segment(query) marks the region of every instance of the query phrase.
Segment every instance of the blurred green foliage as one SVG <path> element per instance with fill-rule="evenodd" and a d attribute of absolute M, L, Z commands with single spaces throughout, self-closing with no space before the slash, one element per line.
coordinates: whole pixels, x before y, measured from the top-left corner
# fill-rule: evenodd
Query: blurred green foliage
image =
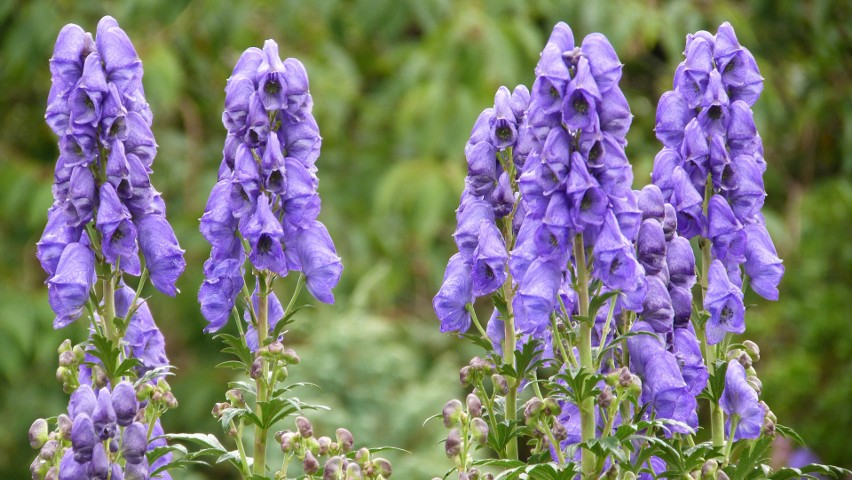
<path fill-rule="evenodd" d="M 414 455 L 388 455 L 402 478 L 422 478 L 445 471 L 438 427 L 421 423 L 450 397 L 461 395 L 455 373 L 470 354 L 455 339 L 440 335 L 429 304 L 454 247 L 450 235 L 465 168 L 462 149 L 474 120 L 500 85 L 531 84 L 536 58 L 555 22 L 565 20 L 578 38 L 598 30 L 610 38 L 625 65 L 622 84 L 635 116 L 628 149 L 639 187 L 646 183 L 658 145 L 652 133 L 656 100 L 668 88 L 687 33 L 731 20 L 742 43 L 753 50 L 767 84 L 755 111 L 767 158 L 768 223 L 787 267 L 779 304 L 751 297 L 748 335 L 764 348 L 758 367 L 765 389 L 764 397 L 783 422 L 799 430 L 824 461 L 849 466 L 852 462 L 846 438 L 852 431 L 852 338 L 848 333 L 848 312 L 852 311 L 852 89 L 852 40 L 848 20 L 852 15 L 852 3 L 826 0 L 779 2 L 771 0 L 566 2 L 562 1 L 339 0 L 255 2 L 164 0 L 81 2 L 69 0 L 6 0 L 0 3 L 0 283 L 0 477 L 24 479 L 33 453 L 26 444 L 26 429 L 34 417 L 55 415 L 68 401 L 53 378 L 56 345 L 66 336 L 80 342 L 86 335 L 83 324 L 53 332 L 43 275 L 33 253 L 51 201 L 50 184 L 58 147 L 42 118 L 50 81 L 47 61 L 58 29 L 72 21 L 92 32 L 102 14 L 115 16 L 134 42 L 145 67 L 144 81 L 160 148 L 152 180 L 168 202 L 168 214 L 187 253 L 187 270 L 178 285 L 183 292 L 174 300 L 150 290 L 152 311 L 167 337 L 169 356 L 179 369 L 173 383 L 181 409 L 165 418 L 166 430 L 219 432 L 208 411 L 231 374 L 211 367 L 221 358 L 216 341 L 201 332 L 204 324 L 194 300 L 208 248 L 196 227 L 220 160 L 225 131 L 220 122 L 225 80 L 242 50 L 274 37 L 283 55 L 301 58 L 308 70 L 324 144 L 319 166 L 324 207 L 322 215 L 346 264 L 335 306 L 319 307 L 302 316 L 286 339 L 304 359 L 292 377 L 318 383 L 324 390 L 305 394 L 334 409 L 317 421 L 320 432 L 350 426 L 358 443 L 404 447 Z M 184 478 L 229 478 L 226 470 L 188 472 Z"/>

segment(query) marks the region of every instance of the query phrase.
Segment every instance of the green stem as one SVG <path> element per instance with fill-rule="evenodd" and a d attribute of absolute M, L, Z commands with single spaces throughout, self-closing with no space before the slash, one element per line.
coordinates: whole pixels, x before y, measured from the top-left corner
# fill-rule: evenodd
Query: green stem
<path fill-rule="evenodd" d="M 240 458 L 243 470 L 241 473 L 243 478 L 251 474 L 251 470 L 248 464 L 247 458 L 242 438 L 244 423 L 242 419 L 239 422 L 239 426 L 235 427 L 233 420 L 230 423 L 231 427 L 237 429 L 236 443 Z"/>
<path fill-rule="evenodd" d="M 257 324 L 256 330 L 258 338 L 258 344 L 261 348 L 265 343 L 268 333 L 268 295 L 269 293 L 265 275 L 261 274 L 261 287 L 258 293 L 258 301 Z M 254 451 L 254 463 L 253 467 L 254 474 L 264 476 L 265 472 L 267 438 L 267 429 L 258 425 L 255 428 Z M 256 399 L 255 414 L 263 421 L 267 420 L 263 417 L 261 404 L 268 400 L 267 383 L 268 368 L 265 361 L 264 363 L 263 370 L 260 376 L 256 380 Z"/>
<path fill-rule="evenodd" d="M 579 314 L 584 319 L 580 324 L 579 352 L 581 368 L 585 370 L 590 374 L 594 374 L 595 370 L 592 354 L 591 335 L 591 321 L 589 313 L 588 273 L 586 264 L 585 249 L 582 234 L 574 236 L 573 245 L 573 252 L 575 260 L 578 286 Z M 583 443 L 592 440 L 595 436 L 594 397 L 583 398 L 580 405 L 581 419 L 581 436 Z M 583 478 L 593 478 L 596 468 L 596 460 L 595 455 L 585 448 L 582 452 L 582 468 Z"/>
<path fill-rule="evenodd" d="M 514 324 L 513 310 L 510 293 L 511 278 L 504 285 L 505 294 L 508 315 L 504 322 L 504 339 L 503 350 L 504 362 L 512 367 L 513 372 L 516 368 L 516 363 L 514 353 L 517 345 L 517 341 Z M 513 378 L 508 384 L 509 389 L 505 397 L 505 418 L 510 424 L 514 422 L 516 418 L 517 402 L 517 390 L 520 380 L 519 378 Z M 508 443 L 506 447 L 506 458 L 514 460 L 518 460 L 518 437 L 513 437 Z"/>
<path fill-rule="evenodd" d="M 549 425 L 545 422 L 540 422 L 543 424 L 545 432 L 551 444 L 554 448 L 555 453 L 556 452 L 559 465 L 565 465 L 565 460 L 564 453 L 559 442 L 555 438 Z M 559 421 L 558 418 L 554 417 L 554 421 Z"/>
<path fill-rule="evenodd" d="M 730 462 L 730 457 L 736 431 L 739 421 L 739 415 L 731 415 L 730 420 L 731 421 L 730 428 L 729 437 L 725 447 L 724 458 L 725 465 Z"/>
<path fill-rule="evenodd" d="M 488 339 L 489 338 L 486 332 L 481 325 L 472 303 L 468 303 L 465 307 L 469 313 L 474 324 L 484 339 Z"/>

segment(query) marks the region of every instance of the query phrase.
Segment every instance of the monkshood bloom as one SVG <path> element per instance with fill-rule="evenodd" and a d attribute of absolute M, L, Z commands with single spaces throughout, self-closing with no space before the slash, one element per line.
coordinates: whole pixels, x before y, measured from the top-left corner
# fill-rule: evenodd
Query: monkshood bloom
<path fill-rule="evenodd" d="M 725 379 L 725 386 L 720 399 L 720 406 L 727 416 L 726 431 L 730 433 L 732 419 L 736 419 L 736 429 L 733 435 L 735 440 L 757 438 L 760 434 L 763 425 L 765 412 L 763 405 L 759 402 L 757 393 L 746 380 L 746 373 L 744 367 L 736 360 L 730 360 L 728 364 Z"/>
<path fill-rule="evenodd" d="M 156 151 L 156 143 L 150 128 L 152 116 L 145 99 L 142 83 L 142 65 L 129 38 L 112 17 L 105 17 L 99 22 L 95 38 L 77 25 L 69 24 L 59 34 L 50 63 L 52 83 L 45 120 L 59 138 L 60 155 L 55 169 L 54 202 L 48 213 L 48 223 L 38 245 L 38 256 L 47 274 L 52 306 L 57 315 L 54 325 L 57 329 L 65 326 L 80 316 L 93 282 L 94 261 L 112 264 L 114 274 L 141 275 L 140 252 L 144 259 L 153 284 L 162 292 L 172 295 L 176 294 L 175 282 L 184 269 L 183 253 L 165 216 L 164 206 L 159 194 L 151 185 L 149 176 Z M 92 240 L 82 235 L 89 222 L 93 222 L 98 238 Z"/>
<path fill-rule="evenodd" d="M 204 331 L 215 332 L 224 326 L 244 285 L 244 263 L 247 258 L 255 271 L 268 271 L 281 277 L 295 270 L 304 274 L 309 292 L 321 302 L 334 303 L 332 290 L 339 281 L 342 267 L 333 242 L 325 226 L 317 220 L 321 204 L 317 190 L 316 163 L 322 139 L 312 113 L 312 99 L 308 89 L 308 77 L 303 65 L 296 59 L 280 60 L 277 43 L 267 39 L 262 50 L 254 47 L 247 49 L 238 61 L 227 84 L 223 123 L 228 131 L 217 183 L 212 190 L 200 223 L 200 230 L 212 247 L 210 257 L 204 268 L 205 279 L 198 296 L 202 312 L 209 323 Z"/>

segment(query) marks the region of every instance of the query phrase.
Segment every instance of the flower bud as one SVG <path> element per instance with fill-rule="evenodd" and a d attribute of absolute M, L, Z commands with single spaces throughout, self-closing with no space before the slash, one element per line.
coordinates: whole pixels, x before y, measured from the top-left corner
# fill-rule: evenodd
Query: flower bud
<path fill-rule="evenodd" d="M 607 385 L 598 397 L 598 403 L 602 408 L 607 409 L 612 405 L 614 398 L 611 391 L 611 388 Z"/>
<path fill-rule="evenodd" d="M 636 475 L 632 472 L 628 471 L 623 473 L 621 480 L 635 480 L 637 479 Z"/>
<path fill-rule="evenodd" d="M 391 464 L 388 460 L 379 457 L 373 460 L 374 465 L 379 474 L 380 474 L 385 478 L 391 477 L 392 473 L 392 468 Z"/>
<path fill-rule="evenodd" d="M 758 394 L 759 395 L 762 391 L 762 384 L 761 380 L 757 377 L 756 376 L 754 377 L 747 377 L 746 381 L 752 389 L 754 389 Z"/>
<path fill-rule="evenodd" d="M 91 372 L 92 388 L 98 389 L 105 388 L 109 381 L 105 371 L 101 366 L 97 365 L 92 367 Z"/>
<path fill-rule="evenodd" d="M 730 480 L 730 479 L 726 473 L 724 471 L 720 470 L 717 473 L 716 480 Z"/>
<path fill-rule="evenodd" d="M 291 348 L 285 348 L 281 353 L 283 358 L 288 362 L 286 363 L 295 365 L 300 363 L 300 358 L 295 351 Z"/>
<path fill-rule="evenodd" d="M 315 457 L 311 451 L 307 451 L 303 460 L 302 464 L 304 472 L 308 475 L 312 475 L 318 471 L 320 466 L 318 461 Z"/>
<path fill-rule="evenodd" d="M 629 389 L 628 387 L 628 392 L 632 395 L 637 398 L 641 395 L 642 391 L 642 386 L 643 386 L 641 378 L 636 375 L 631 375 L 631 383 Z"/>
<path fill-rule="evenodd" d="M 176 398 L 171 391 L 164 393 L 163 398 L 163 402 L 165 406 L 169 409 L 174 409 L 178 407 L 178 402 Z"/>
<path fill-rule="evenodd" d="M 744 352 L 738 357 L 739 364 L 740 363 L 745 369 L 749 369 L 752 368 L 753 362 L 752 363 L 752 358 L 748 353 Z"/>
<path fill-rule="evenodd" d="M 487 443 L 487 439 L 489 431 L 489 427 L 483 419 L 479 417 L 474 417 L 471 421 L 470 425 L 472 437 L 481 445 L 485 445 Z"/>
<path fill-rule="evenodd" d="M 499 374 L 495 374 L 491 376 L 492 380 L 492 383 L 496 392 L 502 395 L 507 394 L 509 389 L 508 384 L 505 377 Z"/>
<path fill-rule="evenodd" d="M 613 463 L 609 468 L 605 470 L 603 474 L 598 478 L 601 480 L 614 480 L 619 477 L 620 469 L 617 463 Z"/>
<path fill-rule="evenodd" d="M 86 413 L 81 413 L 74 419 L 71 434 L 72 445 L 74 453 L 74 459 L 79 463 L 85 463 L 90 461 L 92 457 L 93 448 L 99 441 L 91 419 Z"/>
<path fill-rule="evenodd" d="M 59 365 L 63 367 L 72 367 L 76 360 L 76 355 L 71 351 L 65 351 L 59 354 Z"/>
<path fill-rule="evenodd" d="M 276 356 L 280 355 L 284 349 L 284 348 L 283 344 L 279 341 L 275 341 L 270 344 L 266 347 L 271 355 Z"/>
<path fill-rule="evenodd" d="M 536 396 L 526 402 L 524 410 L 524 414 L 525 422 L 529 425 L 533 420 L 537 420 L 539 418 L 540 414 L 544 412 L 545 406 L 544 402 Z"/>
<path fill-rule="evenodd" d="M 370 451 L 365 447 L 363 447 L 357 451 L 354 457 L 355 462 L 359 465 L 362 466 L 366 465 L 370 459 Z"/>
<path fill-rule="evenodd" d="M 459 430 L 453 427 L 450 431 L 445 443 L 445 452 L 448 458 L 452 458 L 456 456 L 460 453 L 461 449 L 461 439 Z"/>
<path fill-rule="evenodd" d="M 761 431 L 761 436 L 771 437 L 775 437 L 776 433 L 776 427 L 775 422 L 767 418 L 764 419 Z"/>
<path fill-rule="evenodd" d="M 756 377 L 757 375 L 756 370 L 752 367 L 745 368 L 744 366 L 746 373 L 747 377 Z"/>
<path fill-rule="evenodd" d="M 109 451 L 112 453 L 117 453 L 119 449 L 119 445 L 117 440 L 114 438 L 109 441 Z"/>
<path fill-rule="evenodd" d="M 322 436 L 317 439 L 317 443 L 319 448 L 319 455 L 324 455 L 328 453 L 332 442 L 330 438 L 326 436 Z"/>
<path fill-rule="evenodd" d="M 282 435 L 279 441 L 281 449 L 283 453 L 287 453 L 291 451 L 291 450 L 295 448 L 294 442 L 296 434 L 293 432 L 285 431 Z"/>
<path fill-rule="evenodd" d="M 219 419 L 222 415 L 225 410 L 231 407 L 230 403 L 220 402 L 215 404 L 211 412 L 213 417 Z"/>
<path fill-rule="evenodd" d="M 48 439 L 48 425 L 46 420 L 39 418 L 34 421 L 28 431 L 30 446 L 35 449 L 38 449 L 42 447 Z"/>
<path fill-rule="evenodd" d="M 54 466 L 49 469 L 45 475 L 44 480 L 58 480 L 59 478 L 59 472 L 58 467 Z"/>
<path fill-rule="evenodd" d="M 131 424 L 135 417 L 138 407 L 138 403 L 136 397 L 136 393 L 132 385 L 126 381 L 122 381 L 115 386 L 112 393 L 112 405 L 115 412 L 117 422 L 119 426 L 125 427 Z"/>
<path fill-rule="evenodd" d="M 147 428 L 142 424 L 138 422 L 132 422 L 124 431 L 122 437 L 122 454 L 128 463 L 135 464 L 141 463 L 145 457 L 147 446 Z"/>
<path fill-rule="evenodd" d="M 622 367 L 619 372 L 618 381 L 619 385 L 623 388 L 629 388 L 632 384 L 632 375 L 627 367 Z"/>
<path fill-rule="evenodd" d="M 72 350 L 72 343 L 70 339 L 66 339 L 62 341 L 57 350 L 57 353 L 61 355 L 62 353 L 67 352 Z"/>
<path fill-rule="evenodd" d="M 69 416 L 65 414 L 60 414 L 57 418 L 57 423 L 59 435 L 59 439 L 66 440 L 70 439 L 71 431 L 73 423 Z"/>
<path fill-rule="evenodd" d="M 452 399 L 446 403 L 442 411 L 443 421 L 445 428 L 450 428 L 459 422 L 462 409 L 462 405 L 460 401 L 456 399 Z"/>
<path fill-rule="evenodd" d="M 470 416 L 475 417 L 481 417 L 482 411 L 482 405 L 480 399 L 473 392 L 466 397 L 467 410 Z"/>
<path fill-rule="evenodd" d="M 226 398 L 232 406 L 236 407 L 240 407 L 245 405 L 245 401 L 242 392 L 238 389 L 231 389 L 225 392 Z"/>
<path fill-rule="evenodd" d="M 465 366 L 460 369 L 459 373 L 459 377 L 461 385 L 465 387 L 469 385 L 472 379 L 471 376 L 472 372 L 472 368 L 469 366 Z"/>
<path fill-rule="evenodd" d="M 568 438 L 568 434 L 567 430 L 563 424 L 563 423 L 557 420 L 553 422 L 553 426 L 551 430 L 555 440 L 558 442 L 562 442 Z"/>
<path fill-rule="evenodd" d="M 258 356 L 254 360 L 250 369 L 250 378 L 257 380 L 262 376 L 264 363 L 262 357 Z"/>
<path fill-rule="evenodd" d="M 143 383 L 137 387 L 136 393 L 136 397 L 138 401 L 144 401 L 149 399 L 155 387 L 149 383 Z"/>
<path fill-rule="evenodd" d="M 116 413 L 113 407 L 110 391 L 104 386 L 99 392 L 96 406 L 92 416 L 93 425 L 97 434 L 101 440 L 106 440 L 115 436 L 117 427 L 116 424 Z"/>
<path fill-rule="evenodd" d="M 705 462 L 701 469 L 701 480 L 714 480 L 718 469 L 718 463 L 715 459 L 710 459 Z"/>
<path fill-rule="evenodd" d="M 335 433 L 337 442 L 342 452 L 348 452 L 352 450 L 354 445 L 354 439 L 351 433 L 347 429 L 343 428 L 338 428 Z"/>
<path fill-rule="evenodd" d="M 63 366 L 57 367 L 56 374 L 55 374 L 57 382 L 61 383 L 65 383 L 70 379 L 72 374 L 70 369 Z"/>
<path fill-rule="evenodd" d="M 545 410 L 544 411 L 545 415 L 550 416 L 558 416 L 561 412 L 561 408 L 558 401 L 554 398 L 548 397 L 544 399 Z"/>
<path fill-rule="evenodd" d="M 102 443 L 97 443 L 94 447 L 91 461 L 88 466 L 89 479 L 107 479 L 110 471 L 109 464 L 109 459 Z"/>
<path fill-rule="evenodd" d="M 744 347 L 749 354 L 753 361 L 756 362 L 760 360 L 760 349 L 758 345 L 754 342 L 750 340 L 746 340 L 742 343 Z"/>
<path fill-rule="evenodd" d="M 760 401 L 758 405 L 761 405 L 764 410 L 765 414 L 765 418 L 767 418 L 771 420 L 772 421 L 777 423 L 777 418 L 776 416 L 769 407 L 764 401 Z"/>
<path fill-rule="evenodd" d="M 313 436 L 312 426 L 310 422 L 305 416 L 300 416 L 295 419 L 295 424 L 300 434 L 304 438 L 309 438 Z"/>
<path fill-rule="evenodd" d="M 41 448 L 39 453 L 39 457 L 49 462 L 53 459 L 59 447 L 59 442 L 56 440 L 48 440 Z"/>
<path fill-rule="evenodd" d="M 469 364 L 474 370 L 481 372 L 490 373 L 493 369 L 490 363 L 480 357 L 476 356 L 476 357 L 472 358 Z"/>
<path fill-rule="evenodd" d="M 736 349 L 732 349 L 727 352 L 726 356 L 726 360 L 729 361 L 735 359 L 739 359 L 745 352 L 744 350 L 737 348 Z M 749 368 L 744 365 L 743 364 L 744 368 Z"/>
<path fill-rule="evenodd" d="M 85 351 L 81 345 L 75 345 L 72 350 L 76 358 L 75 364 L 76 363 L 81 363 L 86 360 L 85 359 L 86 352 Z"/>
<path fill-rule="evenodd" d="M 340 456 L 333 456 L 327 460 L 323 468 L 323 480 L 342 480 L 343 476 L 343 465 L 344 457 Z"/>
<path fill-rule="evenodd" d="M 361 468 L 359 464 L 352 462 L 354 463 L 349 463 L 346 467 L 345 480 L 359 480 L 363 479 L 363 474 L 362 476 Z"/>

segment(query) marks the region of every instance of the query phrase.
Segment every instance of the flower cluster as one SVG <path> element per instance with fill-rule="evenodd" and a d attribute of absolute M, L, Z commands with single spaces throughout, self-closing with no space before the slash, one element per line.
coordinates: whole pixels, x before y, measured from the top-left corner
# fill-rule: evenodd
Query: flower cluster
<path fill-rule="evenodd" d="M 658 105 L 655 133 L 664 146 L 655 159 L 652 177 L 667 202 L 676 208 L 678 233 L 687 238 L 700 236 L 712 242 L 712 265 L 706 266 L 710 281 L 704 305 L 712 315 L 706 327 L 709 344 L 719 343 L 726 333 L 744 333 L 741 265 L 754 291 L 768 300 L 778 300 L 778 288 L 784 269 L 766 229 L 761 212 L 765 196 L 762 176 L 766 168 L 761 138 L 757 132 L 751 108 L 762 90 L 763 81 L 751 52 L 740 45 L 730 24 L 726 22 L 720 26 L 715 36 L 705 31 L 688 36 L 684 61 L 679 65 L 674 77 L 674 90 L 664 93 Z"/>
<path fill-rule="evenodd" d="M 520 85 L 511 94 L 506 87 L 501 87 L 495 95 L 494 107 L 485 109 L 477 120 L 465 149 L 468 171 L 457 215 L 457 227 L 454 236 L 459 252 L 449 259 L 442 286 L 432 304 L 441 323 L 441 332 L 455 331 L 464 332 L 471 327 L 471 319 L 467 307 L 476 297 L 487 296 L 502 287 L 507 278 L 508 255 L 505 240 L 497 221 L 511 214 L 517 200 L 512 187 L 516 185 L 515 164 L 521 157 L 513 149 L 518 141 L 518 129 L 524 118 L 530 95 L 526 87 Z"/>
<path fill-rule="evenodd" d="M 145 407 L 149 402 L 142 391 L 138 393 L 130 382 L 122 381 L 111 390 L 105 386 L 96 392 L 88 385 L 81 385 L 71 396 L 67 414 L 58 415 L 56 431 L 48 433 L 48 423 L 42 419 L 36 420 L 30 430 L 31 445 L 35 448 L 40 448 L 40 453 L 31 466 L 34 478 L 57 478 L 61 480 L 113 479 L 146 480 L 162 466 L 170 462 L 171 454 L 163 455 L 149 465 L 145 452 L 165 444 L 165 440 L 156 438 L 164 433 L 158 420 L 148 424 Z M 167 473 L 161 472 L 152 478 L 167 480 L 172 477 Z M 138 395 L 146 398 L 142 403 L 137 400 Z M 155 388 L 145 383 L 147 390 Z"/>
<path fill-rule="evenodd" d="M 53 190 L 54 202 L 48 213 L 48 223 L 37 247 L 37 256 L 48 275 L 49 302 L 56 314 L 54 328 L 62 328 L 80 317 L 95 281 L 95 261 L 110 264 L 116 274 L 140 275 L 142 270 L 139 254 L 143 256 L 152 283 L 162 292 L 173 296 L 177 291 L 174 284 L 186 265 L 173 230 L 165 217 L 165 205 L 160 195 L 152 186 L 149 176 L 157 147 L 151 129 L 152 116 L 145 99 L 142 83 L 142 65 L 129 38 L 112 17 L 105 17 L 99 22 L 95 38 L 78 26 L 70 23 L 60 31 L 50 63 L 52 82 L 46 114 L 47 123 L 59 137 L 60 153 L 55 170 Z"/>
<path fill-rule="evenodd" d="M 524 333 L 537 333 L 545 329 L 560 299 L 570 315 L 577 300 L 570 283 L 578 277 L 575 241 L 581 237 L 584 246 L 593 246 L 593 274 L 607 289 L 623 291 L 621 304 L 626 308 L 639 309 L 644 291 L 643 273 L 634 253 L 632 242 L 637 233 L 641 216 L 631 184 L 633 179 L 632 170 L 624 152 L 625 137 L 632 118 L 625 98 L 618 85 L 621 74 L 621 65 L 612 46 L 602 34 L 589 34 L 576 48 L 570 27 L 559 22 L 541 54 L 524 124 L 519 134 L 527 154 L 518 183 L 522 198 L 523 217 L 509 261 L 510 272 L 518 284 L 518 292 L 513 301 L 517 327 Z"/>
<path fill-rule="evenodd" d="M 198 297 L 210 331 L 216 331 L 224 326 L 244 285 L 243 268 L 248 250 L 248 258 L 256 271 L 268 271 L 281 276 L 297 270 L 305 275 L 308 290 L 320 301 L 333 304 L 332 288 L 338 283 L 342 267 L 331 238 L 324 225 L 317 220 L 320 209 L 315 163 L 320 153 L 321 138 L 312 113 L 312 98 L 308 89 L 308 77 L 303 65 L 295 59 L 280 60 L 276 42 L 267 39 L 263 49 L 249 48 L 240 57 L 227 84 L 223 122 L 228 131 L 217 183 L 212 190 L 201 220 L 201 232 L 212 245 L 211 255 L 204 268 L 205 278 Z"/>

